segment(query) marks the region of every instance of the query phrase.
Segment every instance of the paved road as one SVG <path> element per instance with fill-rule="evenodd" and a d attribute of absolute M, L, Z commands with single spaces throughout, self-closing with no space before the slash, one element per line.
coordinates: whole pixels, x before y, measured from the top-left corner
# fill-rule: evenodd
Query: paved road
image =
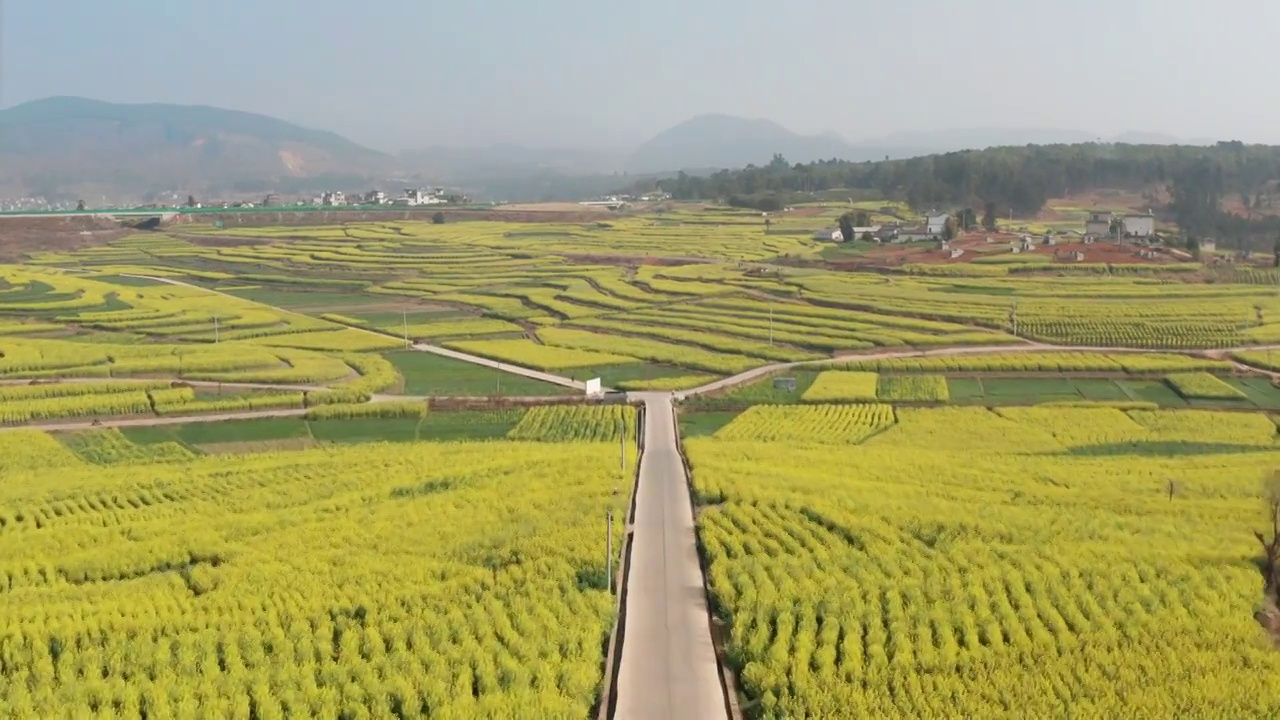
<path fill-rule="evenodd" d="M 683 465 L 677 449 L 674 416 L 670 393 L 642 393 L 630 395 L 645 402 L 644 451 L 640 466 L 627 590 L 621 662 L 617 684 L 616 720 L 708 720 L 728 718 L 711 633 L 703 579 L 696 549 L 693 509 Z"/>

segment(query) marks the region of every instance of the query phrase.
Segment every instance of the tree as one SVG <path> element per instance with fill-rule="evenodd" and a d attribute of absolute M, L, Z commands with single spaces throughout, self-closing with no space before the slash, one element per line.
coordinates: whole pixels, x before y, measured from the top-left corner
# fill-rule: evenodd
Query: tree
<path fill-rule="evenodd" d="M 960 229 L 967 232 L 973 229 L 977 224 L 977 219 L 975 210 L 969 206 L 959 212 L 959 223 Z"/>
<path fill-rule="evenodd" d="M 190 208 L 194 208 L 197 204 L 194 196 L 189 194 L 186 201 L 186 206 Z"/>
<path fill-rule="evenodd" d="M 955 239 L 957 232 L 957 223 L 955 217 L 949 215 L 944 224 L 943 233 L 943 239 L 949 242 Z"/>
<path fill-rule="evenodd" d="M 445 216 L 443 212 L 437 211 L 432 217 L 432 224 L 445 224 Z"/>
<path fill-rule="evenodd" d="M 843 213 L 839 219 L 839 225 L 843 238 L 847 241 L 853 241 L 855 237 L 853 213 Z"/>
<path fill-rule="evenodd" d="M 871 216 L 869 212 L 865 211 L 857 211 L 854 216 L 854 225 L 860 227 L 867 227 L 871 225 Z"/>
<path fill-rule="evenodd" d="M 1200 261 L 1201 251 L 1200 241 L 1194 236 L 1189 236 L 1186 242 L 1186 249 L 1191 255 L 1193 260 Z"/>
<path fill-rule="evenodd" d="M 1280 236 L 1275 241 L 1273 247 L 1273 267 L 1280 268 Z"/>
<path fill-rule="evenodd" d="M 985 205 L 984 214 L 982 224 L 986 230 L 994 232 L 997 227 L 996 203 L 992 201 L 988 201 Z"/>
<path fill-rule="evenodd" d="M 81 212 L 85 211 L 86 208 L 84 200 L 82 199 L 78 201 L 76 210 Z"/>

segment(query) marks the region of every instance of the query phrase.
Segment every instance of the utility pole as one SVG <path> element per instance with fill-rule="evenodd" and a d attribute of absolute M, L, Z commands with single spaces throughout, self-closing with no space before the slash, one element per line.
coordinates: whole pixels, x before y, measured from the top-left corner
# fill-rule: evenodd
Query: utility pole
<path fill-rule="evenodd" d="M 403 327 L 405 347 L 409 349 L 410 344 L 407 327 L 407 308 L 402 310 Z"/>
<path fill-rule="evenodd" d="M 216 314 L 213 318 L 214 322 L 215 344 L 218 344 L 220 339 L 219 324 L 219 319 Z"/>
<path fill-rule="evenodd" d="M 769 305 L 769 346 L 772 347 L 773 345 L 773 308 L 771 302 Z"/>
<path fill-rule="evenodd" d="M 611 509 L 607 511 L 606 564 L 606 579 L 608 591 L 612 594 L 614 589 L 613 584 L 612 545 L 612 523 L 613 513 Z"/>
<path fill-rule="evenodd" d="M 1017 304 L 1016 298 L 1012 303 L 1010 316 L 1012 327 L 1012 333 L 1016 338 L 1018 335 L 1018 327 Z"/>

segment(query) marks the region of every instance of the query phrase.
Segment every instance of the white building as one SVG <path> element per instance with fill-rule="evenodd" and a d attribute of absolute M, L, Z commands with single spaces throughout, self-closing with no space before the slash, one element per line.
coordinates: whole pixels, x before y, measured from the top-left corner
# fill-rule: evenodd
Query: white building
<path fill-rule="evenodd" d="M 946 223 L 950 216 L 946 214 L 926 216 L 925 231 L 927 235 L 940 237 L 944 234 Z"/>
<path fill-rule="evenodd" d="M 365 194 L 365 204 L 382 205 L 387 203 L 387 197 L 385 192 L 378 190 L 373 190 Z"/>
<path fill-rule="evenodd" d="M 1092 212 L 1085 224 L 1085 233 L 1090 235 L 1099 236 L 1105 236 L 1111 234 L 1111 224 L 1113 220 L 1113 214 L 1109 212 Z"/>
<path fill-rule="evenodd" d="M 341 191 L 324 192 L 319 200 L 321 200 L 320 204 L 326 206 L 341 206 L 346 205 L 345 193 Z"/>
<path fill-rule="evenodd" d="M 1123 227 L 1123 234 L 1127 237 L 1139 237 L 1143 238 L 1152 236 L 1155 232 L 1155 217 L 1150 213 L 1145 214 L 1131 215 L 1127 215 L 1122 219 Z"/>
<path fill-rule="evenodd" d="M 838 242 L 844 242 L 843 232 L 837 228 L 835 229 L 825 229 L 814 233 L 813 238 L 819 240 Z"/>
<path fill-rule="evenodd" d="M 434 192 L 423 189 L 413 188 L 406 188 L 405 193 L 406 204 L 412 206 L 438 204 L 443 202 L 442 196 L 442 190 L 438 189 Z"/>

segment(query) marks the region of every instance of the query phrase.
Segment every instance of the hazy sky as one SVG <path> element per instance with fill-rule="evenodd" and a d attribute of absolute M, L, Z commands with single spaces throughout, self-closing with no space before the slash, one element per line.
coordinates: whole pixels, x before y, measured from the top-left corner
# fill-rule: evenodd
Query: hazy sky
<path fill-rule="evenodd" d="M 692 115 L 715 112 L 770 118 L 800 132 L 834 130 L 855 141 L 902 131 L 973 127 L 1045 127 L 1108 133 L 1139 129 L 1183 136 L 1280 142 L 1280 98 L 1270 74 L 1280 61 L 1280 1 L 1258 0 L 642 0 L 633 3 L 575 0 L 440 0 L 377 2 L 342 0 L 0 0 L 4 5 L 3 105 L 54 95 L 79 95 L 114 101 L 200 103 L 258 112 L 338 132 L 379 149 L 505 142 L 551 147 L 630 146 Z"/>

